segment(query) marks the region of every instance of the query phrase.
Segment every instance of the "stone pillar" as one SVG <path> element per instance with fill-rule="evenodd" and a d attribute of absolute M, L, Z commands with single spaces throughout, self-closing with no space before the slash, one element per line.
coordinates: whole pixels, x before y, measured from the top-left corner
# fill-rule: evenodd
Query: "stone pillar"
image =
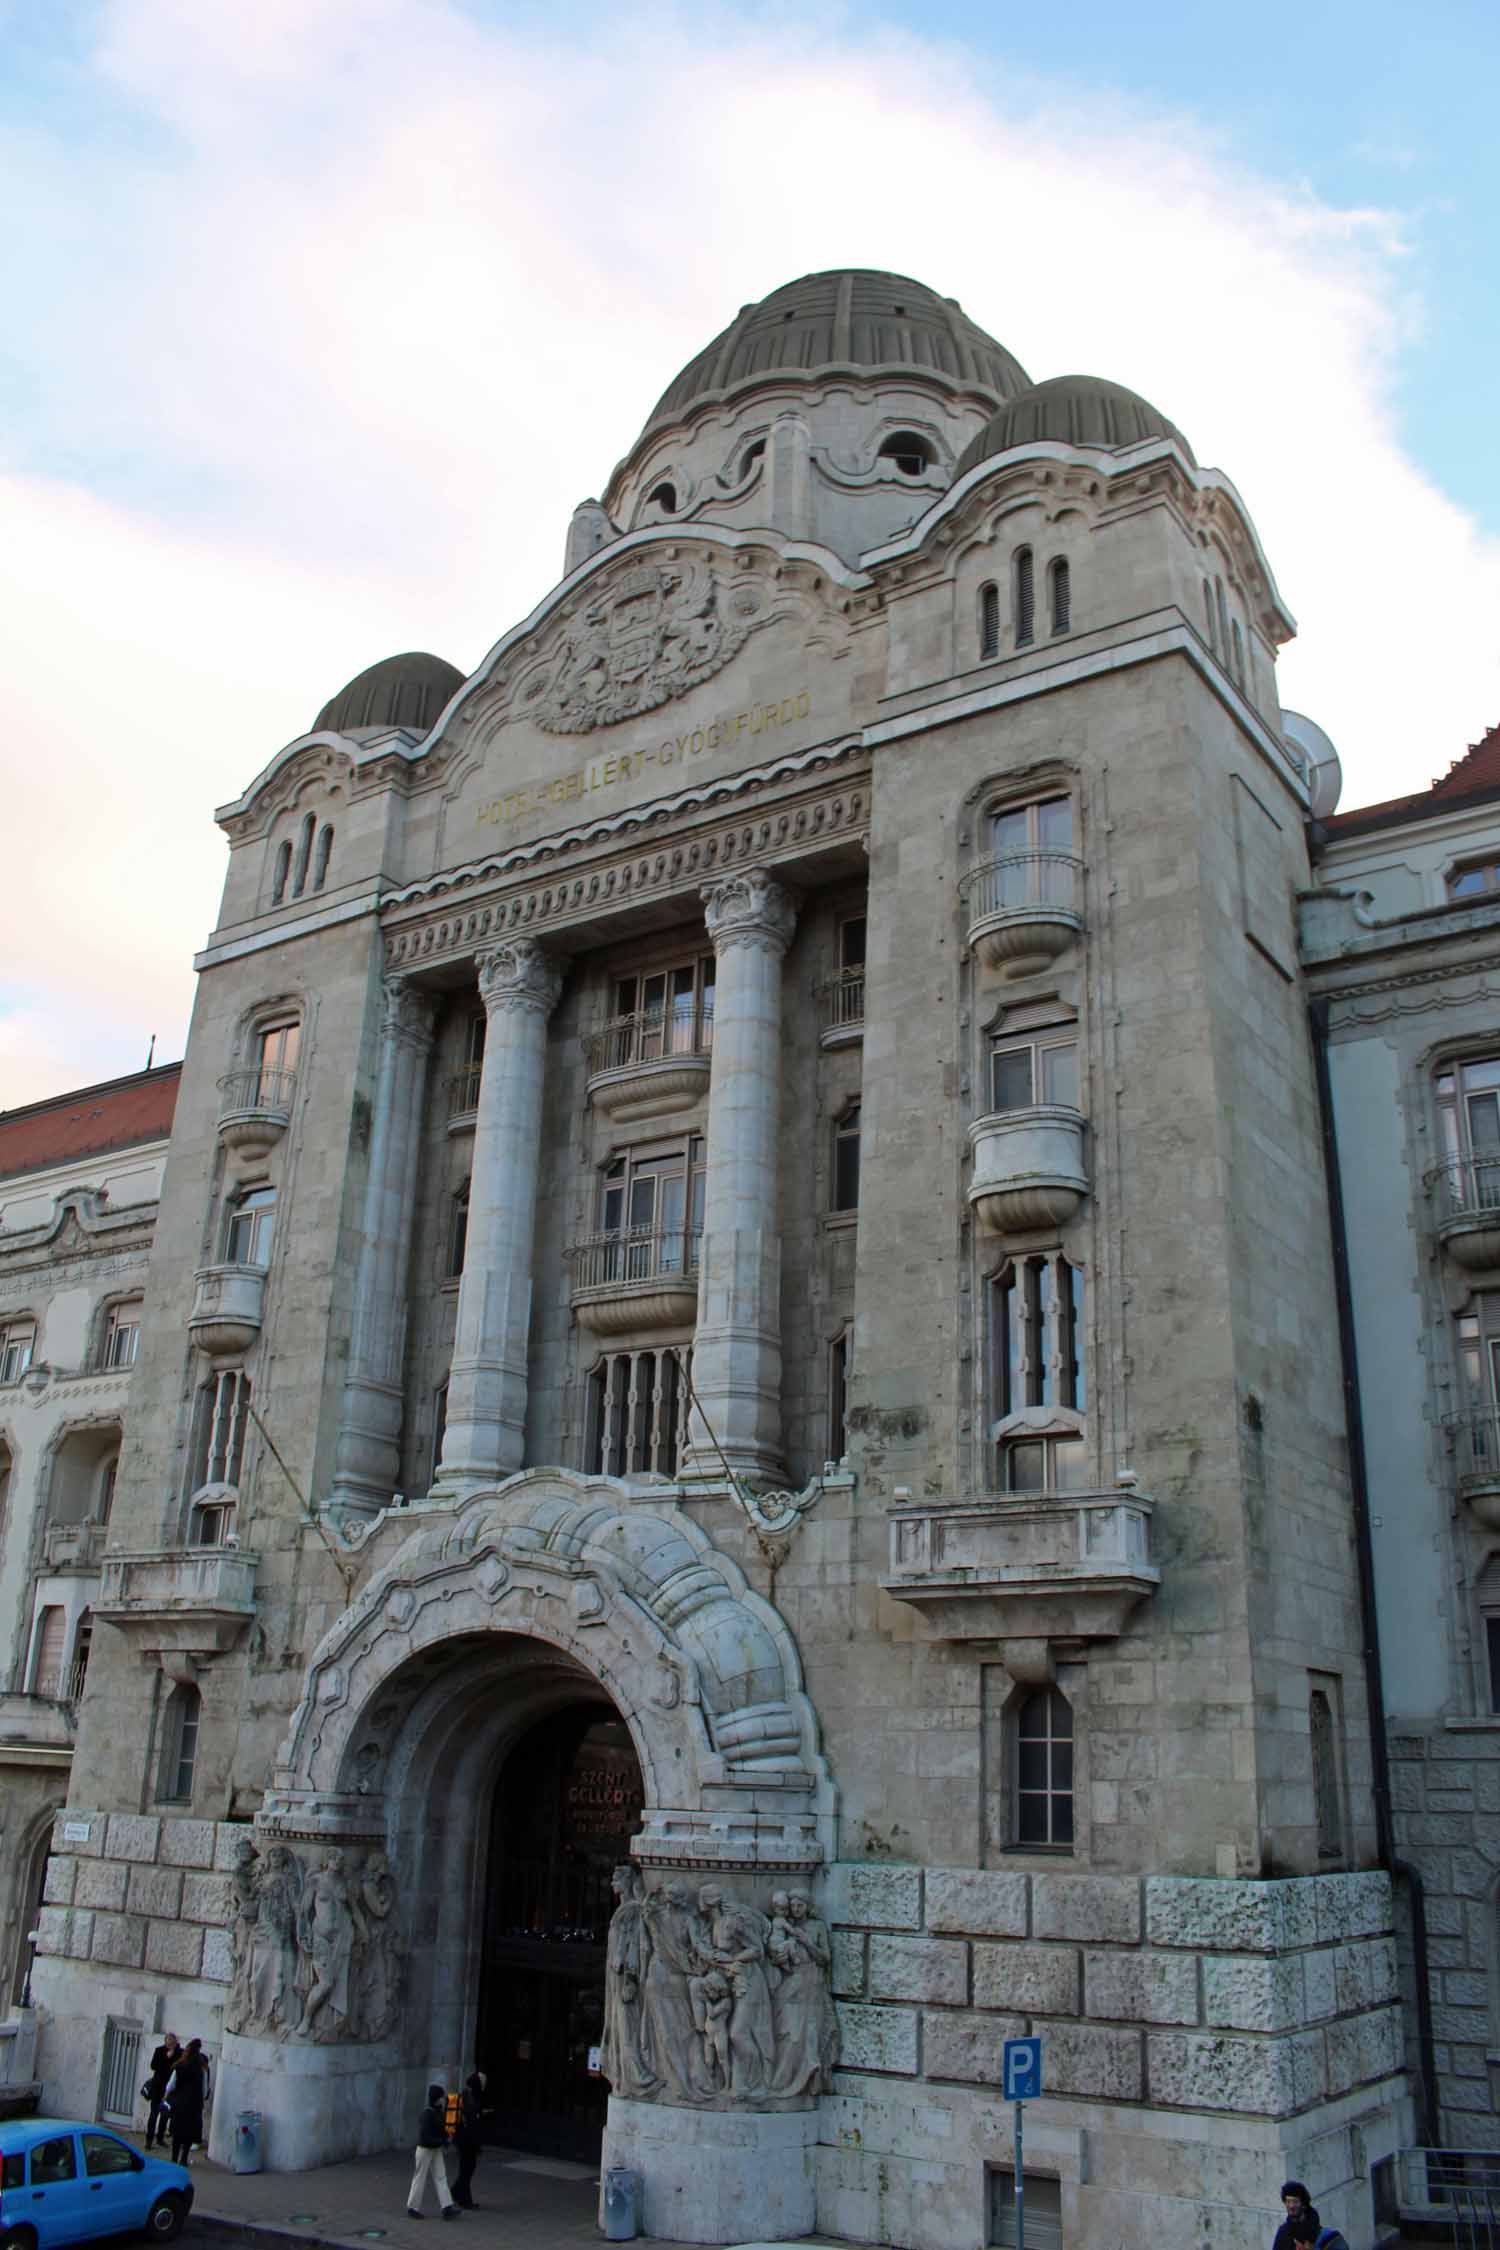
<path fill-rule="evenodd" d="M 780 1253 L 778 1182 L 781 1060 L 781 964 L 795 924 L 792 895 L 763 871 L 754 869 L 726 878 L 704 890 L 706 925 L 717 956 L 712 1077 L 710 1082 L 704 1217 L 692 1383 L 699 1403 L 690 1419 L 684 1474 L 721 1478 L 720 1449 L 735 1474 L 782 1483 L 781 1432 Z"/>
<path fill-rule="evenodd" d="M 385 983 L 381 1044 L 350 1349 L 337 1443 L 333 1490 L 325 1506 L 336 1520 L 367 1518 L 390 1503 L 399 1479 L 407 1286 L 428 1062 L 433 1041 L 433 1003 L 406 979 L 396 978 Z"/>
<path fill-rule="evenodd" d="M 479 985 L 488 1020 L 477 1113 L 464 1268 L 461 1280 L 442 1459 L 435 1490 L 463 1493 L 510 1473 L 523 1464 L 526 1415 L 533 1248 L 540 1156 L 547 1022 L 561 989 L 562 970 L 538 944 L 524 937 L 504 944 L 478 959 Z"/>

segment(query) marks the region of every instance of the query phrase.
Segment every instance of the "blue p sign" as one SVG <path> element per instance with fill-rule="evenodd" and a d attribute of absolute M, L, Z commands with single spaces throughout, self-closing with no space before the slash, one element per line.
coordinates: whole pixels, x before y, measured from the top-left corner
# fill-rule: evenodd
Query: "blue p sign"
<path fill-rule="evenodd" d="M 1002 2077 L 1004 2098 L 1016 2102 L 1038 2097 L 1041 2092 L 1041 2039 L 1038 2035 L 1024 2038 L 1005 2040 L 1002 2052 Z"/>

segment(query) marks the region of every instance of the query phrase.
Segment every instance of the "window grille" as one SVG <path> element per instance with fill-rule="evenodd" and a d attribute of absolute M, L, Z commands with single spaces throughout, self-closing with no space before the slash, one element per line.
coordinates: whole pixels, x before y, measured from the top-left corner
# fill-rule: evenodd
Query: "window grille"
<path fill-rule="evenodd" d="M 685 1438 L 691 1353 L 687 1346 L 670 1346 L 655 1350 L 626 1350 L 607 1354 L 596 1364 L 590 1376 L 589 1425 L 585 1465 L 594 1472 L 620 1477 L 636 1474 L 676 1475 Z"/>
<path fill-rule="evenodd" d="M 1035 627 L 1035 581 L 1033 552 L 1028 546 L 1017 551 L 1014 564 L 1015 592 L 1015 637 L 1017 647 L 1033 642 Z"/>
<path fill-rule="evenodd" d="M 199 1388 L 189 1489 L 195 1492 L 210 1486 L 238 1487 L 249 1420 L 250 1380 L 243 1370 L 232 1368 L 212 1378 Z"/>
<path fill-rule="evenodd" d="M 100 2115 L 102 2121 L 135 2125 L 139 2103 L 139 2089 L 144 2075 L 141 2054 L 143 2027 L 129 2019 L 107 2015 L 104 2036 L 101 2076 Z"/>
<path fill-rule="evenodd" d="M 1025 2237 L 1029 2250 L 1062 2250 L 1061 2185 L 1058 2179 L 1035 2173 L 1027 2166 L 1024 2178 Z M 996 2167 L 989 2173 L 988 2243 L 998 2250 L 1013 2250 L 1018 2240 L 1014 2170 Z"/>
<path fill-rule="evenodd" d="M 1009 1260 L 991 1284 L 992 1427 L 998 1488 L 1012 1493 L 1079 1490 L 1085 1475 L 1084 1413 L 1086 1408 L 1084 1289 L 1082 1272 L 1055 1250 Z"/>

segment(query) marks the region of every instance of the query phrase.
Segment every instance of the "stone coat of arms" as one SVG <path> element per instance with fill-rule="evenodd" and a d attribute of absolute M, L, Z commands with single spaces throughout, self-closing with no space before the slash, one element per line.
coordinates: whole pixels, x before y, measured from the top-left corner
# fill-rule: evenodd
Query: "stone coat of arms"
<path fill-rule="evenodd" d="M 650 711 L 687 693 L 727 664 L 770 613 L 761 586 L 743 581 L 727 592 L 706 559 L 666 563 L 642 562 L 613 577 L 570 623 L 544 669 L 533 675 L 522 692 L 522 709 L 548 732 L 580 734 Z"/>

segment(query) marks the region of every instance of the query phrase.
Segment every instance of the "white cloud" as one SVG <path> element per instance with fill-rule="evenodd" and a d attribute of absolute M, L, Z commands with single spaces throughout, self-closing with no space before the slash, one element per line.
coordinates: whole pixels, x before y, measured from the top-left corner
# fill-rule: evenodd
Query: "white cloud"
<path fill-rule="evenodd" d="M 1003 80 L 959 51 L 812 22 L 636 10 L 552 39 L 482 26 L 444 0 L 262 0 L 248 13 L 179 0 L 120 0 L 102 16 L 88 99 L 114 108 L 117 129 L 66 145 L 37 131 L 0 145 L 27 227 L 7 294 L 31 304 L 29 454 L 8 483 L 0 660 L 20 686 L 8 709 L 13 834 L 47 840 L 10 894 L 32 997 L 0 1022 L 5 1101 L 130 1064 L 152 1027 L 181 1041 L 190 955 L 211 922 L 223 848 L 208 816 L 360 665 L 399 646 L 425 646 L 468 664 L 556 578 L 571 505 L 601 485 L 671 375 L 744 301 L 809 268 L 855 262 L 906 270 L 955 295 L 1038 376 L 1078 369 L 1117 376 L 1151 396 L 1244 493 L 1303 637 L 1283 661 L 1283 695 L 1324 723 L 1343 750 L 1351 802 L 1422 783 L 1500 713 L 1500 551 L 1402 455 L 1389 397 L 1411 310 L 1398 226 L 1382 213 L 1340 211 L 1237 170 L 1198 123 Z M 1443 666 L 1425 657 L 1440 617 Z"/>

